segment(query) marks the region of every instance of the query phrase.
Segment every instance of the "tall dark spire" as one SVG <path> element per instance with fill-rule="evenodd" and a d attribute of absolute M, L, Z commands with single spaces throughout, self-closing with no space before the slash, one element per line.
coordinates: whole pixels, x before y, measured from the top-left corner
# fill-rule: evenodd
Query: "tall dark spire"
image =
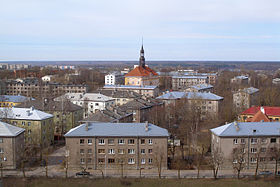
<path fill-rule="evenodd" d="M 143 42 L 143 38 L 142 40 L 142 46 L 140 52 L 139 64 L 139 68 L 140 66 L 144 68 L 145 68 L 145 60 L 144 53 Z"/>

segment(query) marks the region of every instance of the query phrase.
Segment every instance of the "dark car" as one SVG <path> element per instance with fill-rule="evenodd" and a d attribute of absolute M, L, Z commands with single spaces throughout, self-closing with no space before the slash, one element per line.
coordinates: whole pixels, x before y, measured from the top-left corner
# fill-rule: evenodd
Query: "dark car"
<path fill-rule="evenodd" d="M 270 171 L 263 171 L 259 172 L 259 175 L 270 175 L 274 174 Z"/>
<path fill-rule="evenodd" d="M 80 171 L 82 172 L 78 172 L 77 171 L 76 176 L 90 176 L 90 172 L 84 171 Z"/>

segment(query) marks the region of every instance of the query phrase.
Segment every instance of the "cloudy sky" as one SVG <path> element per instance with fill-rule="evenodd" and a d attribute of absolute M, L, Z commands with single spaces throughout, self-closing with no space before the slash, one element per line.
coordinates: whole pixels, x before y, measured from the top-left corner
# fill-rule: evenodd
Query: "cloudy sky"
<path fill-rule="evenodd" d="M 144 38 L 145 55 L 147 60 L 280 60 L 280 0 L 0 0 L 0 60 L 138 60 L 142 37 Z"/>

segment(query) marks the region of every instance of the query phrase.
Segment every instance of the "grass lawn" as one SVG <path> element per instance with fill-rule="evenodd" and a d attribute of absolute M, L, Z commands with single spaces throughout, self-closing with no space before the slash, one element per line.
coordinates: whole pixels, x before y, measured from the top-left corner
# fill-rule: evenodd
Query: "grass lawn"
<path fill-rule="evenodd" d="M 92 187 L 90 186 L 98 187 L 121 187 L 125 186 L 138 187 L 158 187 L 156 186 L 164 187 L 191 186 L 198 187 L 203 186 L 212 187 L 229 187 L 234 186 L 243 187 L 251 186 L 253 187 L 280 186 L 280 180 L 270 179 L 258 179 L 260 180 L 243 179 L 239 180 L 235 179 L 221 179 L 217 180 L 209 179 L 179 179 L 181 180 L 175 179 L 160 179 L 162 180 L 156 179 L 49 179 L 41 178 L 31 179 L 9 178 L 5 178 L 3 181 L 3 186 L 6 187 Z"/>

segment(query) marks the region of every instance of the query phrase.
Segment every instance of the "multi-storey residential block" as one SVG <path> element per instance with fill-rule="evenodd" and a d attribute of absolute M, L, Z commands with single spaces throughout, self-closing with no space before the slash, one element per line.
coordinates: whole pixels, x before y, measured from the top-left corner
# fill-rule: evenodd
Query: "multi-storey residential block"
<path fill-rule="evenodd" d="M 84 108 L 84 117 L 88 117 L 89 115 L 94 113 L 99 110 L 105 110 L 107 107 L 115 105 L 115 101 L 113 98 L 109 97 L 106 96 L 99 93 L 68 93 L 66 94 L 61 96 L 57 98 L 54 99 L 57 101 L 68 100 L 72 102 L 72 103 L 80 106 Z"/>
<path fill-rule="evenodd" d="M 177 100 L 182 100 L 186 102 L 186 103 L 189 107 L 193 108 L 195 107 L 200 113 L 202 118 L 204 118 L 207 116 L 217 116 L 219 113 L 223 99 L 223 97 L 221 97 L 215 94 L 208 92 L 169 92 L 165 94 L 156 98 L 157 99 L 163 101 L 165 104 L 170 105 L 168 104 L 176 105 Z"/>
<path fill-rule="evenodd" d="M 142 46 L 140 52 L 140 54 L 139 65 L 137 66 L 131 71 L 125 75 L 125 85 L 136 86 L 159 86 L 159 78 L 157 73 L 153 70 L 147 66 L 146 67 L 145 61 L 143 45 Z"/>
<path fill-rule="evenodd" d="M 234 105 L 237 110 L 244 110 L 249 108 L 254 105 L 256 105 L 258 104 L 259 94 L 259 89 L 251 87 L 248 88 L 240 89 L 236 92 L 233 95 L 233 103 Z"/>
<path fill-rule="evenodd" d="M 80 124 L 79 121 L 83 119 L 83 108 L 79 106 L 74 104 L 68 100 L 58 101 L 49 100 L 45 99 L 44 101 L 37 100 L 29 101 L 23 103 L 17 106 L 17 107 L 22 108 L 27 108 L 34 107 L 34 108 L 45 112 L 53 115 L 54 132 L 54 136 L 56 140 L 62 137 L 66 132 Z"/>
<path fill-rule="evenodd" d="M 280 149 L 280 135 L 279 131 L 280 127 L 280 122 L 234 122 L 212 129 L 211 130 L 212 136 L 211 145 L 211 149 L 213 154 L 219 153 L 223 158 L 223 162 L 220 168 L 227 169 L 232 169 L 234 164 L 238 162 L 236 157 L 234 157 L 233 151 L 238 150 L 240 154 L 242 160 L 246 169 L 254 169 L 258 164 L 259 170 L 263 169 L 267 170 L 270 169 L 274 169 L 275 163 L 275 158 L 272 152 L 276 149 Z"/>
<path fill-rule="evenodd" d="M 20 127 L 25 129 L 25 144 L 30 144 L 42 147 L 43 148 L 47 147 L 52 144 L 53 144 L 54 140 L 54 132 L 53 119 L 53 115 L 46 113 L 36 109 L 33 108 L 35 107 L 27 108 L 16 108 L 12 107 L 14 108 L 0 108 L 0 119 L 2 119 L 2 121 L 6 121 L 11 124 L 15 126 Z"/>
<path fill-rule="evenodd" d="M 213 86 L 209 84 L 197 84 L 199 85 L 195 85 L 191 86 L 184 91 L 188 92 L 212 92 L 213 90 Z"/>
<path fill-rule="evenodd" d="M 237 76 L 231 79 L 231 83 L 240 84 L 249 84 L 250 80 L 250 77 L 243 75 L 239 76 Z"/>
<path fill-rule="evenodd" d="M 142 169 L 158 168 L 160 164 L 163 169 L 167 169 L 167 140 L 169 135 L 167 130 L 151 124 L 145 123 L 90 123 L 86 124 L 83 124 L 71 130 L 65 135 L 66 141 L 66 149 L 69 153 L 68 161 L 69 167 L 76 168 L 95 169 L 115 169 L 119 168 L 130 169 L 137 169 L 144 168 Z"/>
<path fill-rule="evenodd" d="M 269 121 L 280 121 L 280 107 L 261 106 L 253 106 L 242 112 L 239 116 L 239 120 L 242 122 L 253 122 L 256 120 L 264 120 L 264 122 L 266 122 L 268 118 Z M 258 117 L 261 115 L 261 118 Z M 260 114 L 261 113 L 263 114 Z"/>
<path fill-rule="evenodd" d="M 67 93 L 78 93 L 82 92 L 84 93 L 88 91 L 88 86 L 86 85 L 70 85 L 55 83 L 43 83 L 35 79 L 29 80 L 31 79 L 26 79 L 22 80 L 11 80 L 6 82 L 6 93 L 9 95 L 23 95 L 29 97 L 35 97 L 33 98 L 40 97 L 54 97 Z"/>
<path fill-rule="evenodd" d="M 132 91 L 137 93 L 143 96 L 153 97 L 157 97 L 159 93 L 159 90 L 157 86 L 141 86 L 123 85 L 105 85 L 103 88 L 103 90 L 107 90 L 124 91 Z"/>
<path fill-rule="evenodd" d="M 46 75 L 41 78 L 43 82 L 52 82 L 55 77 L 55 75 Z"/>
<path fill-rule="evenodd" d="M 191 75 L 189 76 L 172 76 L 172 89 L 175 90 L 183 90 L 188 88 L 188 87 L 200 84 L 206 84 L 208 83 L 207 78 L 207 76 L 195 76 Z"/>
<path fill-rule="evenodd" d="M 18 105 L 24 102 L 31 100 L 33 100 L 33 99 L 28 97 L 17 95 L 16 96 L 12 95 L 0 95 L 0 107 L 13 107 Z"/>
<path fill-rule="evenodd" d="M 23 155 L 22 154 L 24 150 L 24 131 L 26 131 L 22 128 L 16 127 L 14 126 L 0 121 L 0 164 L 2 165 L 3 169 L 15 169 L 19 167 L 21 162 L 22 157 Z"/>
<path fill-rule="evenodd" d="M 115 105 L 119 106 L 125 104 L 130 101 L 132 101 L 138 98 L 140 98 L 143 96 L 136 92 L 127 90 L 112 90 L 108 89 L 104 90 L 105 89 L 101 90 L 100 89 L 99 93 L 105 95 L 114 99 L 115 101 Z"/>
<path fill-rule="evenodd" d="M 120 85 L 124 83 L 124 76 L 120 74 L 116 73 L 110 73 L 106 75 L 105 76 L 105 85 Z"/>

